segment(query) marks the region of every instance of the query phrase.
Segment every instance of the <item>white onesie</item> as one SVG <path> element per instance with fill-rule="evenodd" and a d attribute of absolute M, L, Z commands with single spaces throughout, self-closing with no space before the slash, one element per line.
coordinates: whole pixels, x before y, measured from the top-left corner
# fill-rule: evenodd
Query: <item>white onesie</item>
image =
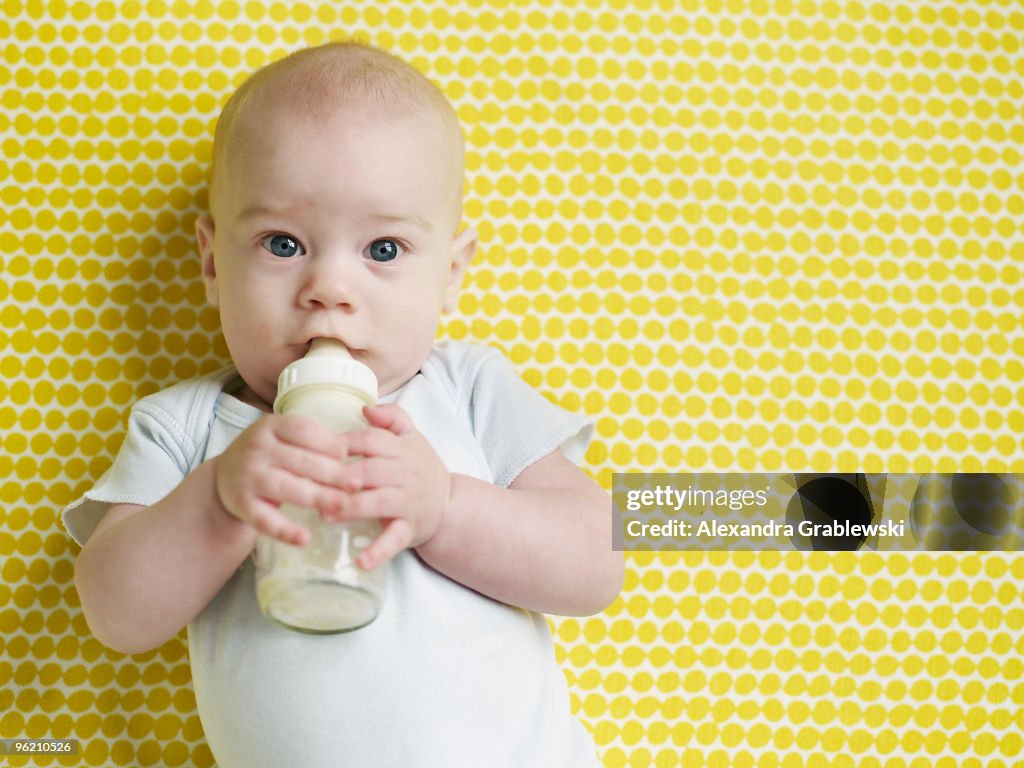
<path fill-rule="evenodd" d="M 597 766 L 594 745 L 583 726 L 571 716 L 565 678 L 556 663 L 545 617 L 489 599 L 433 570 L 407 550 L 393 560 L 389 591 L 381 615 L 369 626 L 348 634 L 315 636 L 288 631 L 263 617 L 256 602 L 251 559 L 247 560 L 187 629 L 195 694 L 206 737 L 220 768 L 463 768 L 572 768 Z M 484 347 L 450 342 L 437 346 L 414 379 L 383 400 L 400 404 L 451 470 L 507 487 L 523 469 L 558 448 L 578 462 L 593 430 L 590 424 L 552 404 L 523 381 L 500 352 Z M 141 400 L 132 410 L 127 437 L 113 465 L 92 490 L 64 511 L 65 524 L 76 541 L 83 544 L 111 503 L 153 504 L 172 490 L 199 463 L 218 454 L 263 413 L 226 393 L 239 379 L 232 368 L 218 374 L 179 384 Z"/>

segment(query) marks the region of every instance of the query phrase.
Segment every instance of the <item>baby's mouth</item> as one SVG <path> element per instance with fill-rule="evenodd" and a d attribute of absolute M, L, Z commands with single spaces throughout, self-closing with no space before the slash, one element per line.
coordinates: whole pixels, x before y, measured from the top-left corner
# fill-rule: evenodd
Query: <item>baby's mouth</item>
<path fill-rule="evenodd" d="M 337 336 L 329 335 L 319 335 L 310 337 L 298 347 L 302 350 L 302 355 L 308 354 L 313 342 L 317 339 L 330 339 L 336 341 L 346 347 L 346 348 L 354 358 L 366 350 L 352 346 L 343 339 Z"/>

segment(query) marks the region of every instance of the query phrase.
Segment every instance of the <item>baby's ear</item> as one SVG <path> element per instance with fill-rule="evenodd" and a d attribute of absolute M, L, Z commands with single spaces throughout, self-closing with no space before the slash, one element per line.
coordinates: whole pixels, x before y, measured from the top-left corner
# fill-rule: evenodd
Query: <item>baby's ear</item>
<path fill-rule="evenodd" d="M 450 270 L 445 292 L 444 308 L 445 312 L 454 311 L 457 307 L 457 301 L 466 271 L 475 253 L 477 247 L 479 236 L 476 230 L 471 227 L 465 227 L 453 240 L 451 246 L 451 253 Z"/>
<path fill-rule="evenodd" d="M 214 260 L 214 242 L 215 224 L 210 216 L 205 215 L 198 218 L 195 225 L 198 248 L 201 260 L 201 269 L 206 289 L 207 300 L 215 308 L 219 303 L 219 294 L 216 283 L 216 270 Z"/>

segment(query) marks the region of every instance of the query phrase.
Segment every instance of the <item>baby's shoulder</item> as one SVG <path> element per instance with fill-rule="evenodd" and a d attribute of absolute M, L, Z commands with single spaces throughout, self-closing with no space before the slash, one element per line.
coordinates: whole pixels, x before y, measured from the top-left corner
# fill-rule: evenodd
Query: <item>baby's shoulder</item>
<path fill-rule="evenodd" d="M 484 372 L 511 365 L 503 353 L 497 349 L 486 345 L 457 341 L 445 341 L 436 344 L 420 371 L 424 376 L 443 385 L 455 394 L 464 394 L 473 390 Z"/>
<path fill-rule="evenodd" d="M 224 389 L 238 374 L 232 366 L 206 375 L 177 382 L 142 397 L 132 407 L 132 417 L 136 419 L 148 417 L 176 431 L 180 430 L 187 433 L 207 418 L 204 414 L 211 413 L 216 400 Z"/>
<path fill-rule="evenodd" d="M 504 358 L 503 352 L 486 344 L 449 340 L 445 340 L 435 344 L 427 361 L 439 362 L 448 366 L 459 368 L 467 368 L 475 366 L 490 358 Z"/>
<path fill-rule="evenodd" d="M 233 367 L 229 367 L 204 375 L 179 381 L 150 393 L 140 398 L 136 403 L 136 408 L 140 405 L 161 405 L 170 406 L 176 403 L 188 403 L 207 392 L 214 392 L 218 394 L 238 375 Z"/>

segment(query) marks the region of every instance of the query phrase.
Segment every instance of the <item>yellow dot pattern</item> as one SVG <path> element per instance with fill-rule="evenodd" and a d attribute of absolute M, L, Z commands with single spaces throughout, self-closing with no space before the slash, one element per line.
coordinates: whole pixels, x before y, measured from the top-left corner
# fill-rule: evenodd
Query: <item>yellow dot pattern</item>
<path fill-rule="evenodd" d="M 452 0 L 59 2 L 3 0 L 0 99 L 0 738 L 79 738 L 78 758 L 8 758 L 10 765 L 210 766 L 181 638 L 148 655 L 122 658 L 90 638 L 73 584 L 74 548 L 59 523 L 58 511 L 102 474 L 122 440 L 125 411 L 138 396 L 222 365 L 226 355 L 214 311 L 205 307 L 191 227 L 205 200 L 205 172 L 218 108 L 250 70 L 299 47 L 349 35 L 370 41 L 407 58 L 437 81 L 457 107 L 469 140 L 466 218 L 480 229 L 484 245 L 444 335 L 500 345 L 546 396 L 598 420 L 587 468 L 608 488 L 615 471 L 1024 471 L 1024 233 L 1024 10 L 1016 0 L 938 3 L 813 0 L 565 0 Z M 883 767 L 1019 766 L 1024 760 L 1024 558 L 1017 555 L 766 554 L 630 555 L 626 590 L 602 616 L 552 620 L 559 662 L 571 684 L 574 710 L 592 731 L 606 766 Z"/>

